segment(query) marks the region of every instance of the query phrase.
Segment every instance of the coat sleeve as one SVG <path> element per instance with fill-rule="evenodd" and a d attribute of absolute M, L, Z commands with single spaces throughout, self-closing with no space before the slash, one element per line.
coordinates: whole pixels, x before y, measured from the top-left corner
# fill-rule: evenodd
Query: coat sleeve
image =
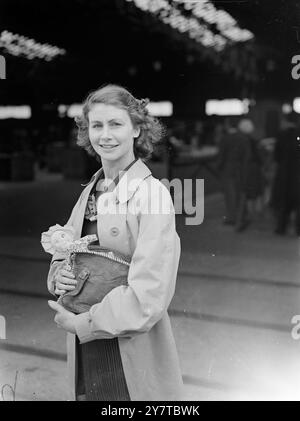
<path fill-rule="evenodd" d="M 47 285 L 48 291 L 52 294 L 56 296 L 54 292 L 55 288 L 55 277 L 56 273 L 62 264 L 64 260 L 64 255 L 59 253 L 55 253 L 52 257 L 52 258 L 49 271 L 47 277 Z M 66 225 L 70 225 L 73 226 L 74 218 L 79 206 L 81 198 L 81 195 L 80 197 L 75 205 L 67 222 L 66 221 Z"/>
<path fill-rule="evenodd" d="M 82 343 L 102 338 L 129 337 L 149 331 L 164 315 L 170 303 L 174 293 L 180 253 L 180 241 L 175 228 L 175 214 L 173 205 L 168 189 L 159 181 L 156 185 L 156 193 L 160 194 L 162 209 L 170 209 L 166 212 L 160 212 L 149 211 L 151 199 L 149 195 L 140 197 L 140 211 L 137 216 L 139 220 L 139 231 L 135 250 L 133 254 L 128 276 L 128 285 L 118 287 L 109 292 L 100 303 L 93 305 L 88 312 L 77 315 L 75 319 L 75 326 L 77 335 Z M 139 196 L 136 191 L 135 196 Z"/>

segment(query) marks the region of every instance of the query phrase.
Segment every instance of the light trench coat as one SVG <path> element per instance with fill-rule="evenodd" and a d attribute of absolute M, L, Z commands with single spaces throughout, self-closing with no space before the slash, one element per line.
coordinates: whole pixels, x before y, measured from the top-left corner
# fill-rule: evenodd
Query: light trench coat
<path fill-rule="evenodd" d="M 148 167 L 139 158 L 121 177 L 117 187 L 99 197 L 97 205 L 98 214 L 97 229 L 100 246 L 111 248 L 131 257 L 127 286 L 119 286 L 108 293 L 101 303 L 94 304 L 87 312 L 75 316 L 76 334 L 82 344 L 93 340 L 117 337 L 125 376 L 131 400 L 181 400 L 183 387 L 178 357 L 167 310 L 174 293 L 180 254 L 180 240 L 175 229 L 175 214 L 172 201 L 168 190 L 159 180 L 153 177 Z M 76 232 L 76 239 L 80 238 L 88 196 L 99 175 L 100 169 L 87 184 L 77 202 L 67 223 L 73 226 Z M 77 360 L 75 345 L 75 334 L 67 333 L 67 360 L 71 394 L 70 399 L 76 401 Z M 61 263 L 56 261 L 63 256 L 54 254 L 48 276 L 48 290 L 54 294 L 54 276 Z"/>

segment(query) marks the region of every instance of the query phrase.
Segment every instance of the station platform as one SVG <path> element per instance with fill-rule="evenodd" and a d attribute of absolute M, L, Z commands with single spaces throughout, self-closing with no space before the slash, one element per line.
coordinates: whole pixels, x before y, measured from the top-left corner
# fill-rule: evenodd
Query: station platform
<path fill-rule="evenodd" d="M 205 209 L 204 220 L 201 225 L 185 225 L 185 215 L 176 214 L 177 231 L 181 239 L 182 251 L 175 295 L 170 306 L 169 312 L 178 350 L 185 389 L 185 399 L 197 401 L 214 400 L 300 400 L 300 341 L 292 333 L 294 316 L 300 314 L 300 256 L 299 240 L 291 231 L 284 238 L 273 235 L 272 217 L 267 207 L 255 215 L 252 224 L 243 232 L 237 233 L 229 226 L 223 225 L 224 206 L 222 194 L 216 191 L 205 197 L 204 204 Z M 41 176 L 33 182 L 0 182 L 0 267 L 1 271 L 0 288 L 0 314 L 6 318 L 6 339 L 0 339 L 0 400 L 13 400 L 12 391 L 3 385 L 15 386 L 15 401 L 67 401 L 67 385 L 65 333 L 53 323 L 54 312 L 48 307 L 47 300 L 51 297 L 46 288 L 46 277 L 50 258 L 40 247 L 40 233 L 56 223 L 64 224 L 82 188 L 79 181 L 65 180 L 58 174 Z"/>

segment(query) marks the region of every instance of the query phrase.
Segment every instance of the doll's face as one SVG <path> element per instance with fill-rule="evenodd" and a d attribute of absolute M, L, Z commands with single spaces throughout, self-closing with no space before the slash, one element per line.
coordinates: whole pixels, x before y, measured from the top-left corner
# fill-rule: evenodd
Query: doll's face
<path fill-rule="evenodd" d="M 55 250 L 60 251 L 65 251 L 70 243 L 74 240 L 73 239 L 70 233 L 63 231 L 58 230 L 53 233 L 51 237 L 51 242 Z"/>

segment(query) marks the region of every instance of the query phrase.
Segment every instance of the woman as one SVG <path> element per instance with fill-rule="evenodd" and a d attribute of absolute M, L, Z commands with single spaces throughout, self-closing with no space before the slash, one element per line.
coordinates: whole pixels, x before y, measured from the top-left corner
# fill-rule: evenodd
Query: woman
<path fill-rule="evenodd" d="M 137 100 L 124 88 L 114 85 L 108 85 L 91 93 L 84 102 L 82 116 L 76 120 L 79 128 L 78 144 L 95 156 L 101 158 L 102 167 L 92 178 L 83 191 L 74 208 L 67 224 L 73 226 L 76 232 L 76 239 L 88 234 L 97 233 L 101 246 L 110 248 L 132 258 L 128 275 L 128 286 L 120 286 L 109 292 L 101 302 L 91 307 L 90 311 L 76 315 L 67 311 L 51 300 L 49 306 L 56 311 L 55 322 L 67 332 L 68 365 L 73 400 L 182 400 L 182 382 L 176 349 L 167 310 L 174 293 L 180 253 L 180 241 L 175 228 L 175 213 L 169 192 L 163 184 L 152 176 L 150 171 L 143 161 L 151 155 L 154 143 L 162 136 L 162 128 L 157 120 L 148 114 L 146 100 Z M 50 292 L 60 295 L 75 288 L 76 282 L 72 274 L 65 269 L 60 255 L 54 254 L 48 277 L 48 288 Z"/>

